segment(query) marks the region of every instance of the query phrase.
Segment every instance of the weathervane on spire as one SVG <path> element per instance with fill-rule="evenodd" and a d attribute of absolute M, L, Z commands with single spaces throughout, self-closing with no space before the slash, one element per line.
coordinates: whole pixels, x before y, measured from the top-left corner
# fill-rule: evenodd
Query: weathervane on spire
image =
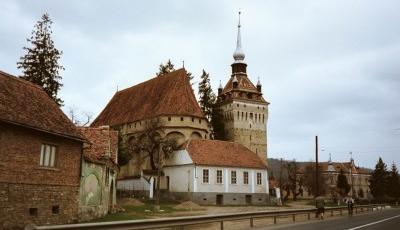
<path fill-rule="evenodd" d="M 239 9 L 238 15 L 239 13 L 239 18 L 238 27 L 240 28 L 241 27 L 240 20 L 241 10 Z"/>

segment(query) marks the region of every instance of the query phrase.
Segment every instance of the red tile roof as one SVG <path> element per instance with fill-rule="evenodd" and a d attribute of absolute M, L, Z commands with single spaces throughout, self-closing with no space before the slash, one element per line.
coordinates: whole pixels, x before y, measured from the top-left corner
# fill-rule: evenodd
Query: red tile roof
<path fill-rule="evenodd" d="M 229 97 L 243 100 L 247 100 L 256 101 L 264 103 L 269 103 L 262 97 L 262 93 L 260 93 L 254 85 L 246 75 L 241 75 L 237 74 L 236 77 L 238 81 L 238 87 L 235 89 L 233 89 L 233 85 L 232 80 L 233 82 L 233 77 L 231 77 L 225 86 L 221 94 Z M 233 94 L 234 91 L 237 91 L 246 93 L 240 96 Z M 247 98 L 247 93 L 250 93 L 257 96 L 250 99 Z"/>
<path fill-rule="evenodd" d="M 82 134 L 90 143 L 84 143 L 84 157 L 87 161 L 95 163 L 105 164 L 110 160 L 113 164 L 117 164 L 118 140 L 118 132 L 111 130 L 107 127 L 100 127 L 96 128 L 88 127 L 79 127 L 79 129 Z"/>
<path fill-rule="evenodd" d="M 93 127 L 104 125 L 117 125 L 155 117 L 162 115 L 184 115 L 205 118 L 197 102 L 190 84 L 187 78 L 185 69 L 180 69 L 170 73 L 156 77 L 144 82 L 116 93 L 104 109 L 91 125 Z"/>
<path fill-rule="evenodd" d="M 257 93 L 259 93 L 254 85 L 246 76 L 242 75 L 236 75 L 238 82 L 238 89 L 245 91 Z M 222 93 L 226 93 L 233 90 L 233 84 L 232 81 L 233 79 L 232 76 L 225 86 L 222 92 Z"/>
<path fill-rule="evenodd" d="M 240 144 L 231 142 L 215 140 L 192 140 L 188 142 L 186 149 L 194 163 L 195 164 L 202 165 L 219 166 L 234 167 L 253 168 L 266 169 L 267 167 L 256 154 L 244 146 Z"/>
<path fill-rule="evenodd" d="M 34 84 L 11 75 L 4 72 L 0 71 L 0 121 L 15 124 L 58 135 L 70 138 L 81 140 L 83 139 L 75 126 L 67 117 L 57 105 L 46 93 L 42 88 Z"/>

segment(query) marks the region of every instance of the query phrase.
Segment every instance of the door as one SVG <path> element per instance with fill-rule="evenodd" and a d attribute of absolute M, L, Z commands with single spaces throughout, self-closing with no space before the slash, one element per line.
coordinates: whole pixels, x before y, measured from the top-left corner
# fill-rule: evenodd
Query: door
<path fill-rule="evenodd" d="M 246 195 L 245 198 L 246 205 L 251 205 L 252 203 L 252 196 L 250 195 Z"/>
<path fill-rule="evenodd" d="M 216 205 L 222 206 L 223 204 L 223 195 L 216 195 Z"/>

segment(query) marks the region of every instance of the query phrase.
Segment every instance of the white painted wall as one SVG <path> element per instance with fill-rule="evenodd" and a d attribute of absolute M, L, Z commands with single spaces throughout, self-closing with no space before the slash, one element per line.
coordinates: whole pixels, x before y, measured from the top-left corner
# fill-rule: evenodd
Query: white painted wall
<path fill-rule="evenodd" d="M 166 164 L 164 165 L 169 166 L 182 165 L 193 164 L 193 162 L 190 156 L 186 150 L 178 150 L 171 154 L 171 156 L 166 160 Z"/>
<path fill-rule="evenodd" d="M 120 190 L 139 190 L 148 191 L 150 187 L 150 183 L 143 178 L 139 178 L 141 179 L 130 179 L 118 180 L 117 183 L 117 189 Z"/>
<path fill-rule="evenodd" d="M 176 166 L 168 167 L 168 166 L 163 169 L 164 174 L 169 177 L 169 191 L 174 192 L 194 192 L 194 186 L 193 182 L 194 178 L 194 166 L 192 165 L 182 165 L 180 166 Z"/>
<path fill-rule="evenodd" d="M 267 170 L 257 169 L 244 168 L 226 167 L 202 166 L 196 166 L 197 174 L 197 192 L 210 192 L 233 193 L 269 193 L 268 182 L 268 175 Z M 209 169 L 209 183 L 203 183 L 203 169 Z M 223 170 L 223 179 L 222 184 L 217 184 L 217 170 Z M 231 171 L 236 171 L 236 184 L 231 184 Z M 248 184 L 244 184 L 243 175 L 246 170 L 248 172 L 249 178 Z M 262 177 L 262 184 L 257 186 L 257 179 L 256 177 L 257 173 L 261 173 Z"/>

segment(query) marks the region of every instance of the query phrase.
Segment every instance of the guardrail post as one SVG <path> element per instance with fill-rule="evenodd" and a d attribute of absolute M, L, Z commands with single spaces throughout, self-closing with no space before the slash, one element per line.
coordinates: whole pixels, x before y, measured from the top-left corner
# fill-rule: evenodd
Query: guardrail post
<path fill-rule="evenodd" d="M 340 208 L 340 213 L 341 217 L 343 214 L 343 210 L 344 209 Z"/>
<path fill-rule="evenodd" d="M 274 216 L 274 224 L 278 223 L 277 222 L 277 216 Z"/>
<path fill-rule="evenodd" d="M 307 213 L 307 217 L 309 221 L 310 219 L 310 213 Z"/>
<path fill-rule="evenodd" d="M 294 223 L 296 220 L 296 214 L 293 214 L 292 217 Z"/>
<path fill-rule="evenodd" d="M 333 217 L 333 210 L 331 210 L 331 217 Z"/>
<path fill-rule="evenodd" d="M 250 227 L 254 227 L 254 225 L 253 218 L 250 218 Z"/>
<path fill-rule="evenodd" d="M 223 230 L 224 230 L 224 225 L 222 220 L 220 223 L 220 229 Z"/>

